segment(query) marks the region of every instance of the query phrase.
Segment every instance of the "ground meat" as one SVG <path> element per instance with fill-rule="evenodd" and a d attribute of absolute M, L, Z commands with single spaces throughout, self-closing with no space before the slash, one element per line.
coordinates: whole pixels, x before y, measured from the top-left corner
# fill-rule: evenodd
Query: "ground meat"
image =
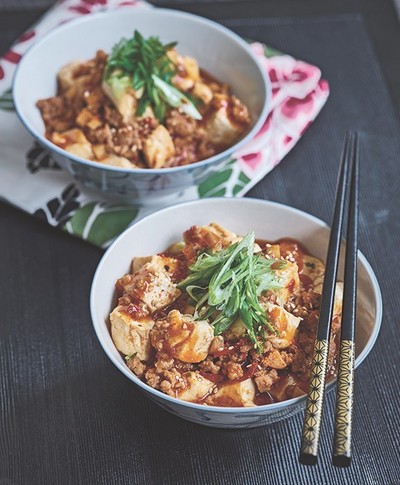
<path fill-rule="evenodd" d="M 197 123 L 196 120 L 174 109 L 175 110 L 171 110 L 166 120 L 166 125 L 171 134 L 179 136 L 186 137 L 194 133 L 197 127 Z"/>
<path fill-rule="evenodd" d="M 145 372 L 145 379 L 148 385 L 149 385 L 153 388 L 158 388 L 159 386 L 160 380 L 161 380 L 159 375 L 157 374 L 155 369 L 151 367 Z"/>
<path fill-rule="evenodd" d="M 269 302 L 273 304 L 278 304 L 278 298 L 276 293 L 271 291 L 268 291 L 264 297 L 261 297 L 261 300 L 267 302 Z"/>
<path fill-rule="evenodd" d="M 196 162 L 199 158 L 197 152 L 197 144 L 196 140 L 184 137 L 176 137 L 174 140 L 175 152 L 174 156 L 169 160 L 168 165 L 172 167 L 176 166 L 185 165 L 191 164 Z"/>
<path fill-rule="evenodd" d="M 209 354 L 213 355 L 216 352 L 221 351 L 224 347 L 224 338 L 221 336 L 215 336 L 210 345 L 209 352 Z"/>
<path fill-rule="evenodd" d="M 181 361 L 177 359 L 175 359 L 174 362 L 174 367 L 182 374 L 186 372 L 192 371 L 197 369 L 196 365 L 190 363 L 186 363 Z"/>
<path fill-rule="evenodd" d="M 152 346 L 156 349 L 159 354 L 163 353 L 164 347 L 168 345 L 164 338 L 166 333 L 171 324 L 165 319 L 161 320 L 157 320 L 154 326 L 151 331 L 150 335 L 151 341 Z M 169 358 L 168 352 L 166 352 L 166 358 Z"/>
<path fill-rule="evenodd" d="M 101 112 L 105 104 L 109 102 L 100 86 L 97 86 L 91 91 L 84 94 L 85 99 L 88 109 L 94 113 L 98 113 Z"/>
<path fill-rule="evenodd" d="M 133 371 L 137 376 L 137 377 L 142 378 L 144 375 L 146 369 L 146 365 L 141 362 L 139 358 L 136 356 L 127 361 L 127 365 L 129 369 Z"/>
<path fill-rule="evenodd" d="M 175 148 L 175 154 L 168 162 L 168 166 L 175 166 L 191 164 L 203 159 L 213 156 L 217 152 L 221 151 L 224 147 L 218 147 L 208 141 L 208 135 L 201 123 L 181 113 L 177 110 L 173 110 L 166 121 L 167 128 L 171 132 Z"/>
<path fill-rule="evenodd" d="M 278 373 L 275 369 L 269 370 L 263 369 L 255 372 L 254 376 L 254 380 L 258 389 L 259 393 L 268 392 L 271 388 L 279 379 Z"/>
<path fill-rule="evenodd" d="M 239 353 L 244 354 L 244 353 L 246 354 L 252 350 L 253 348 L 253 346 L 248 339 L 244 338 L 245 339 L 241 339 L 239 347 Z M 266 342 L 266 345 L 270 343 L 268 342 Z M 266 349 L 268 347 L 265 347 L 265 351 Z"/>
<path fill-rule="evenodd" d="M 57 131 L 65 131 L 73 127 L 75 123 L 75 114 L 65 99 L 59 96 L 56 96 L 51 98 L 39 100 L 36 105 L 40 111 L 48 132 Z"/>
<path fill-rule="evenodd" d="M 156 361 L 154 365 L 157 372 L 161 372 L 165 370 L 169 370 L 173 368 L 174 364 L 174 359 L 170 359 L 172 358 L 164 360 L 163 359 Z"/>
<path fill-rule="evenodd" d="M 267 354 L 263 354 L 266 356 L 262 359 L 262 367 L 270 367 L 276 369 L 283 369 L 293 362 L 293 354 L 289 354 L 289 353 L 282 350 L 274 349 Z"/>
<path fill-rule="evenodd" d="M 290 312 L 294 315 L 303 318 L 308 317 L 310 313 L 315 311 L 315 310 L 319 309 L 321 296 L 317 293 L 315 293 L 311 288 L 307 291 L 303 291 L 298 294 L 291 296 L 288 301 L 285 305 L 285 309 Z"/>
<path fill-rule="evenodd" d="M 138 138 L 136 130 L 131 126 L 127 126 L 122 128 L 117 129 L 113 137 L 113 141 L 116 149 L 119 145 L 122 151 L 124 146 L 125 148 L 129 147 L 138 142 Z"/>
<path fill-rule="evenodd" d="M 298 374 L 308 374 L 310 367 L 310 360 L 308 357 L 310 354 L 307 355 L 304 351 L 298 348 L 293 346 L 292 351 L 293 359 L 290 367 L 292 371 Z"/>
<path fill-rule="evenodd" d="M 131 161 L 136 161 L 138 158 L 138 150 L 140 142 L 140 137 L 138 136 L 138 132 L 133 126 L 128 126 L 117 129 L 110 140 L 107 145 L 111 152 L 113 152 L 120 156 L 127 158 Z"/>
<path fill-rule="evenodd" d="M 218 359 L 216 364 L 213 360 L 212 357 L 208 356 L 204 361 L 199 364 L 200 369 L 204 372 L 210 373 L 216 375 L 220 372 L 221 364 Z"/>
<path fill-rule="evenodd" d="M 229 380 L 235 380 L 239 379 L 243 377 L 243 370 L 240 364 L 232 362 L 229 362 L 226 366 L 226 368 L 227 376 Z"/>
<path fill-rule="evenodd" d="M 97 143 L 101 144 L 110 145 L 111 142 L 112 144 L 112 138 L 113 134 L 109 125 L 105 125 L 95 130 L 89 131 L 89 132 L 87 136 L 89 140 L 93 143 Z"/>
<path fill-rule="evenodd" d="M 211 143 L 206 139 L 205 139 L 198 141 L 197 149 L 199 160 L 202 160 L 208 158 L 216 154 L 220 151 L 222 151 L 222 147 L 221 150 Z"/>
<path fill-rule="evenodd" d="M 149 315 L 149 310 L 145 303 L 138 299 L 138 298 L 134 291 L 135 286 L 132 282 L 134 275 L 128 274 L 116 281 L 116 289 L 118 297 L 118 304 L 122 306 L 125 312 L 133 318 L 140 319 L 145 317 Z"/>
<path fill-rule="evenodd" d="M 136 124 L 138 131 L 139 137 L 142 139 L 146 139 L 159 124 L 159 122 L 156 118 L 150 117 L 144 117 L 146 118 L 141 118 L 137 119 Z"/>
<path fill-rule="evenodd" d="M 141 151 L 143 147 L 143 139 L 159 124 L 156 120 L 149 118 L 141 119 L 134 123 L 127 125 L 122 122 L 120 114 L 112 107 L 105 106 L 105 116 L 108 121 L 105 125 L 94 130 L 86 129 L 88 140 L 95 144 L 105 144 L 108 153 L 113 153 L 119 156 L 126 158 L 132 162 L 139 165 L 143 165 Z"/>
<path fill-rule="evenodd" d="M 145 373 L 146 382 L 152 387 L 161 391 L 171 396 L 176 397 L 178 392 L 186 388 L 187 386 L 187 380 L 174 366 L 169 369 L 164 369 L 160 361 L 153 366 L 149 367 Z"/>
<path fill-rule="evenodd" d="M 231 118 L 238 123 L 242 124 L 246 124 L 250 123 L 250 116 L 247 107 L 242 103 L 241 103 L 239 99 L 234 96 L 231 96 L 229 105 L 230 109 L 229 113 Z"/>
<path fill-rule="evenodd" d="M 171 382 L 167 380 L 163 380 L 160 384 L 160 390 L 165 393 L 169 395 L 171 395 L 172 386 Z"/>
<path fill-rule="evenodd" d="M 108 125 L 108 126 L 112 127 L 117 128 L 122 124 L 122 117 L 121 115 L 115 107 L 110 105 L 105 105 L 104 108 L 104 119 Z"/>
<path fill-rule="evenodd" d="M 338 366 L 338 348 L 340 339 L 341 321 L 341 317 L 335 317 L 332 321 L 332 329 L 330 338 L 328 358 L 328 365 L 327 372 L 328 376 L 334 377 L 336 373 Z"/>

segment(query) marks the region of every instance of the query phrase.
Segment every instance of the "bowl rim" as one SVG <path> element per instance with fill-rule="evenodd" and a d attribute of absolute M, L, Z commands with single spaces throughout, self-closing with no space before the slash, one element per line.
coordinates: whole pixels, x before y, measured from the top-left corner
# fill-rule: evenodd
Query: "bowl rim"
<path fill-rule="evenodd" d="M 101 272 L 109 253 L 113 251 L 113 249 L 129 232 L 134 231 L 136 226 L 155 216 L 183 206 L 189 206 L 218 201 L 228 201 L 228 204 L 239 204 L 244 202 L 253 205 L 267 205 L 271 207 L 284 208 L 309 220 L 316 223 L 321 227 L 330 228 L 324 221 L 311 214 L 288 205 L 268 200 L 256 198 L 215 197 L 178 203 L 167 207 L 146 216 L 136 222 L 122 233 L 112 244 L 103 255 L 98 265 L 93 278 L 90 293 L 90 310 L 93 326 L 100 344 L 112 363 L 135 384 L 145 391 L 162 400 L 194 410 L 205 411 L 222 414 L 226 413 L 247 414 L 278 411 L 306 400 L 306 395 L 301 396 L 280 402 L 251 407 L 226 407 L 198 404 L 185 401 L 169 396 L 141 381 L 125 364 L 118 361 L 110 351 L 100 332 L 100 326 L 104 324 L 97 321 L 95 310 L 95 293 L 100 277 Z M 355 369 L 363 362 L 372 349 L 377 339 L 381 326 L 383 310 L 382 295 L 377 278 L 370 264 L 362 252 L 358 250 L 358 259 L 363 265 L 370 279 L 374 293 L 376 306 L 375 323 L 373 330 L 364 348 L 355 360 Z M 327 384 L 327 391 L 336 384 L 336 378 Z"/>
<path fill-rule="evenodd" d="M 140 6 L 133 9 L 123 8 L 108 12 L 99 12 L 70 20 L 61 25 L 53 27 L 36 42 L 27 49 L 17 66 L 13 76 L 12 85 L 13 96 L 16 113 L 22 124 L 33 137 L 48 149 L 64 157 L 87 166 L 107 171 L 137 174 L 153 174 L 158 175 L 175 173 L 211 165 L 231 155 L 238 150 L 260 130 L 268 114 L 272 97 L 272 91 L 271 82 L 260 62 L 250 47 L 250 45 L 237 34 L 215 21 L 193 14 L 174 9 L 158 8 L 145 8 Z M 174 167 L 154 169 L 116 167 L 85 159 L 68 152 L 54 144 L 43 135 L 36 131 L 24 114 L 18 95 L 23 90 L 23 82 L 20 78 L 20 73 L 24 65 L 32 54 L 44 44 L 60 33 L 76 25 L 88 23 L 98 18 L 126 16 L 130 14 L 134 16 L 158 14 L 185 19 L 205 25 L 223 33 L 234 43 L 245 51 L 252 60 L 262 79 L 264 100 L 261 111 L 252 128 L 236 143 L 222 152 L 193 164 Z"/>

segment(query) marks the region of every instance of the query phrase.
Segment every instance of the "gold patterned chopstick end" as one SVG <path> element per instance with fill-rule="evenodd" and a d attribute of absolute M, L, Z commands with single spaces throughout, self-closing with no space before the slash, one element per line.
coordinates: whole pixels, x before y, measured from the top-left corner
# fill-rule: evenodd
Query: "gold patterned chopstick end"
<path fill-rule="evenodd" d="M 336 466 L 349 466 L 351 459 L 351 438 L 353 397 L 354 377 L 354 372 L 355 348 L 353 340 L 342 340 L 340 347 L 340 355 L 337 390 L 335 426 L 333 456 L 333 464 Z"/>
<path fill-rule="evenodd" d="M 316 339 L 314 345 L 314 350 L 309 388 L 307 399 L 301 445 L 300 458 L 300 463 L 311 465 L 317 463 L 318 446 L 321 423 L 324 397 L 327 366 L 327 359 L 329 344 L 328 340 L 324 339 Z"/>

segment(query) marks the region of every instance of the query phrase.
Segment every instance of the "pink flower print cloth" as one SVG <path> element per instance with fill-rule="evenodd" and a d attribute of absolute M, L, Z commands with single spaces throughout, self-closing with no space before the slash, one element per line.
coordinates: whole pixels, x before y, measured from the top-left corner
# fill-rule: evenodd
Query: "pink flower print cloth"
<path fill-rule="evenodd" d="M 39 38 L 56 26 L 83 15 L 122 8 L 151 8 L 144 2 L 129 0 L 64 0 L 59 2 L 35 25 L 19 37 L 12 47 L 0 59 L 0 137 L 2 148 L 0 152 L 0 198 L 70 233 L 102 247 L 108 246 L 116 236 L 132 223 L 155 209 L 141 208 L 112 204 L 85 188 L 77 185 L 73 179 L 59 167 L 48 152 L 35 142 L 20 123 L 13 109 L 11 88 L 13 75 L 17 64 L 28 48 Z M 274 168 L 295 145 L 319 113 L 329 96 L 329 85 L 321 76 L 319 68 L 255 42 L 251 47 L 271 80 L 272 97 L 269 112 L 262 127 L 252 140 L 237 152 L 227 167 L 198 186 L 190 188 L 182 195 L 181 200 L 218 196 L 242 196 Z"/>

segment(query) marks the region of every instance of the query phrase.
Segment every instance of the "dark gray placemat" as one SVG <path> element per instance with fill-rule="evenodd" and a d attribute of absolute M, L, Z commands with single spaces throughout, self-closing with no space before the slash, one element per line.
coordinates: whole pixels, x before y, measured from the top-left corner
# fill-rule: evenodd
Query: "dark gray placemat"
<path fill-rule="evenodd" d="M 0 342 L 1 394 L 0 484 L 46 483 L 119 484 L 124 483 L 169 484 L 369 484 L 386 485 L 400 483 L 398 372 L 399 368 L 397 298 L 400 269 L 396 251 L 400 234 L 398 217 L 399 195 L 397 184 L 399 172 L 400 132 L 384 82 L 361 19 L 356 17 L 304 19 L 282 19 L 226 22 L 243 36 L 263 41 L 320 66 L 331 85 L 331 97 L 320 116 L 291 154 L 249 194 L 294 205 L 329 221 L 342 139 L 346 128 L 363 129 L 363 153 L 361 199 L 361 247 L 376 271 L 383 290 L 385 314 L 381 335 L 375 348 L 356 374 L 354 448 L 354 462 L 349 470 L 334 469 L 330 463 L 333 395 L 328 396 L 326 419 L 323 426 L 320 461 L 316 468 L 304 468 L 297 463 L 302 416 L 264 428 L 236 432 L 203 428 L 169 415 L 147 399 L 110 363 L 98 344 L 91 326 L 87 305 L 91 275 L 98 258 L 97 250 L 46 227 L 42 231 L 50 237 L 44 240 L 37 222 L 28 218 L 20 225 L 29 227 L 29 250 L 38 256 L 30 261 L 28 274 L 16 255 L 27 252 L 27 242 L 14 236 L 15 246 L 0 254 L 2 265 L 11 260 L 13 269 L 3 290 L 10 294 L 21 319 L 15 322 L 13 305 L 7 305 L 1 324 L 3 338 Z M 7 211 L 6 221 L 11 233 L 20 229 Z"/>
<path fill-rule="evenodd" d="M 350 474 L 330 467 L 332 419 L 325 425 L 322 440 L 323 459 L 315 470 L 306 470 L 296 464 L 302 415 L 288 422 L 290 440 L 284 448 L 292 459 L 284 462 L 293 466 L 293 477 L 302 472 L 305 482 L 309 479 L 323 481 L 321 473 L 325 468 L 327 483 L 343 483 L 344 478 L 359 477 L 359 483 L 400 484 L 400 461 L 393 444 L 399 443 L 398 433 L 400 428 L 397 403 L 393 402 L 398 391 L 398 368 L 399 364 L 397 311 L 394 305 L 400 281 L 400 265 L 397 257 L 390 256 L 400 241 L 399 205 L 400 201 L 399 179 L 400 173 L 400 134 L 399 125 L 377 61 L 360 17 L 344 16 L 335 18 L 320 18 L 307 20 L 275 19 L 233 20 L 225 23 L 240 34 L 259 39 L 319 66 L 330 83 L 331 95 L 318 120 L 299 144 L 285 159 L 278 170 L 273 171 L 264 181 L 252 190 L 249 196 L 273 199 L 306 210 L 329 222 L 342 140 L 347 129 L 359 129 L 362 135 L 361 206 L 360 248 L 368 258 L 377 274 L 382 289 L 384 302 L 384 317 L 381 334 L 375 348 L 356 374 L 356 398 L 354 428 L 354 458 Z M 271 456 L 272 463 L 278 463 L 279 455 L 276 449 Z M 330 395 L 327 400 L 329 409 L 333 409 L 334 396 Z M 378 428 L 385 428 L 385 440 L 380 440 Z"/>

